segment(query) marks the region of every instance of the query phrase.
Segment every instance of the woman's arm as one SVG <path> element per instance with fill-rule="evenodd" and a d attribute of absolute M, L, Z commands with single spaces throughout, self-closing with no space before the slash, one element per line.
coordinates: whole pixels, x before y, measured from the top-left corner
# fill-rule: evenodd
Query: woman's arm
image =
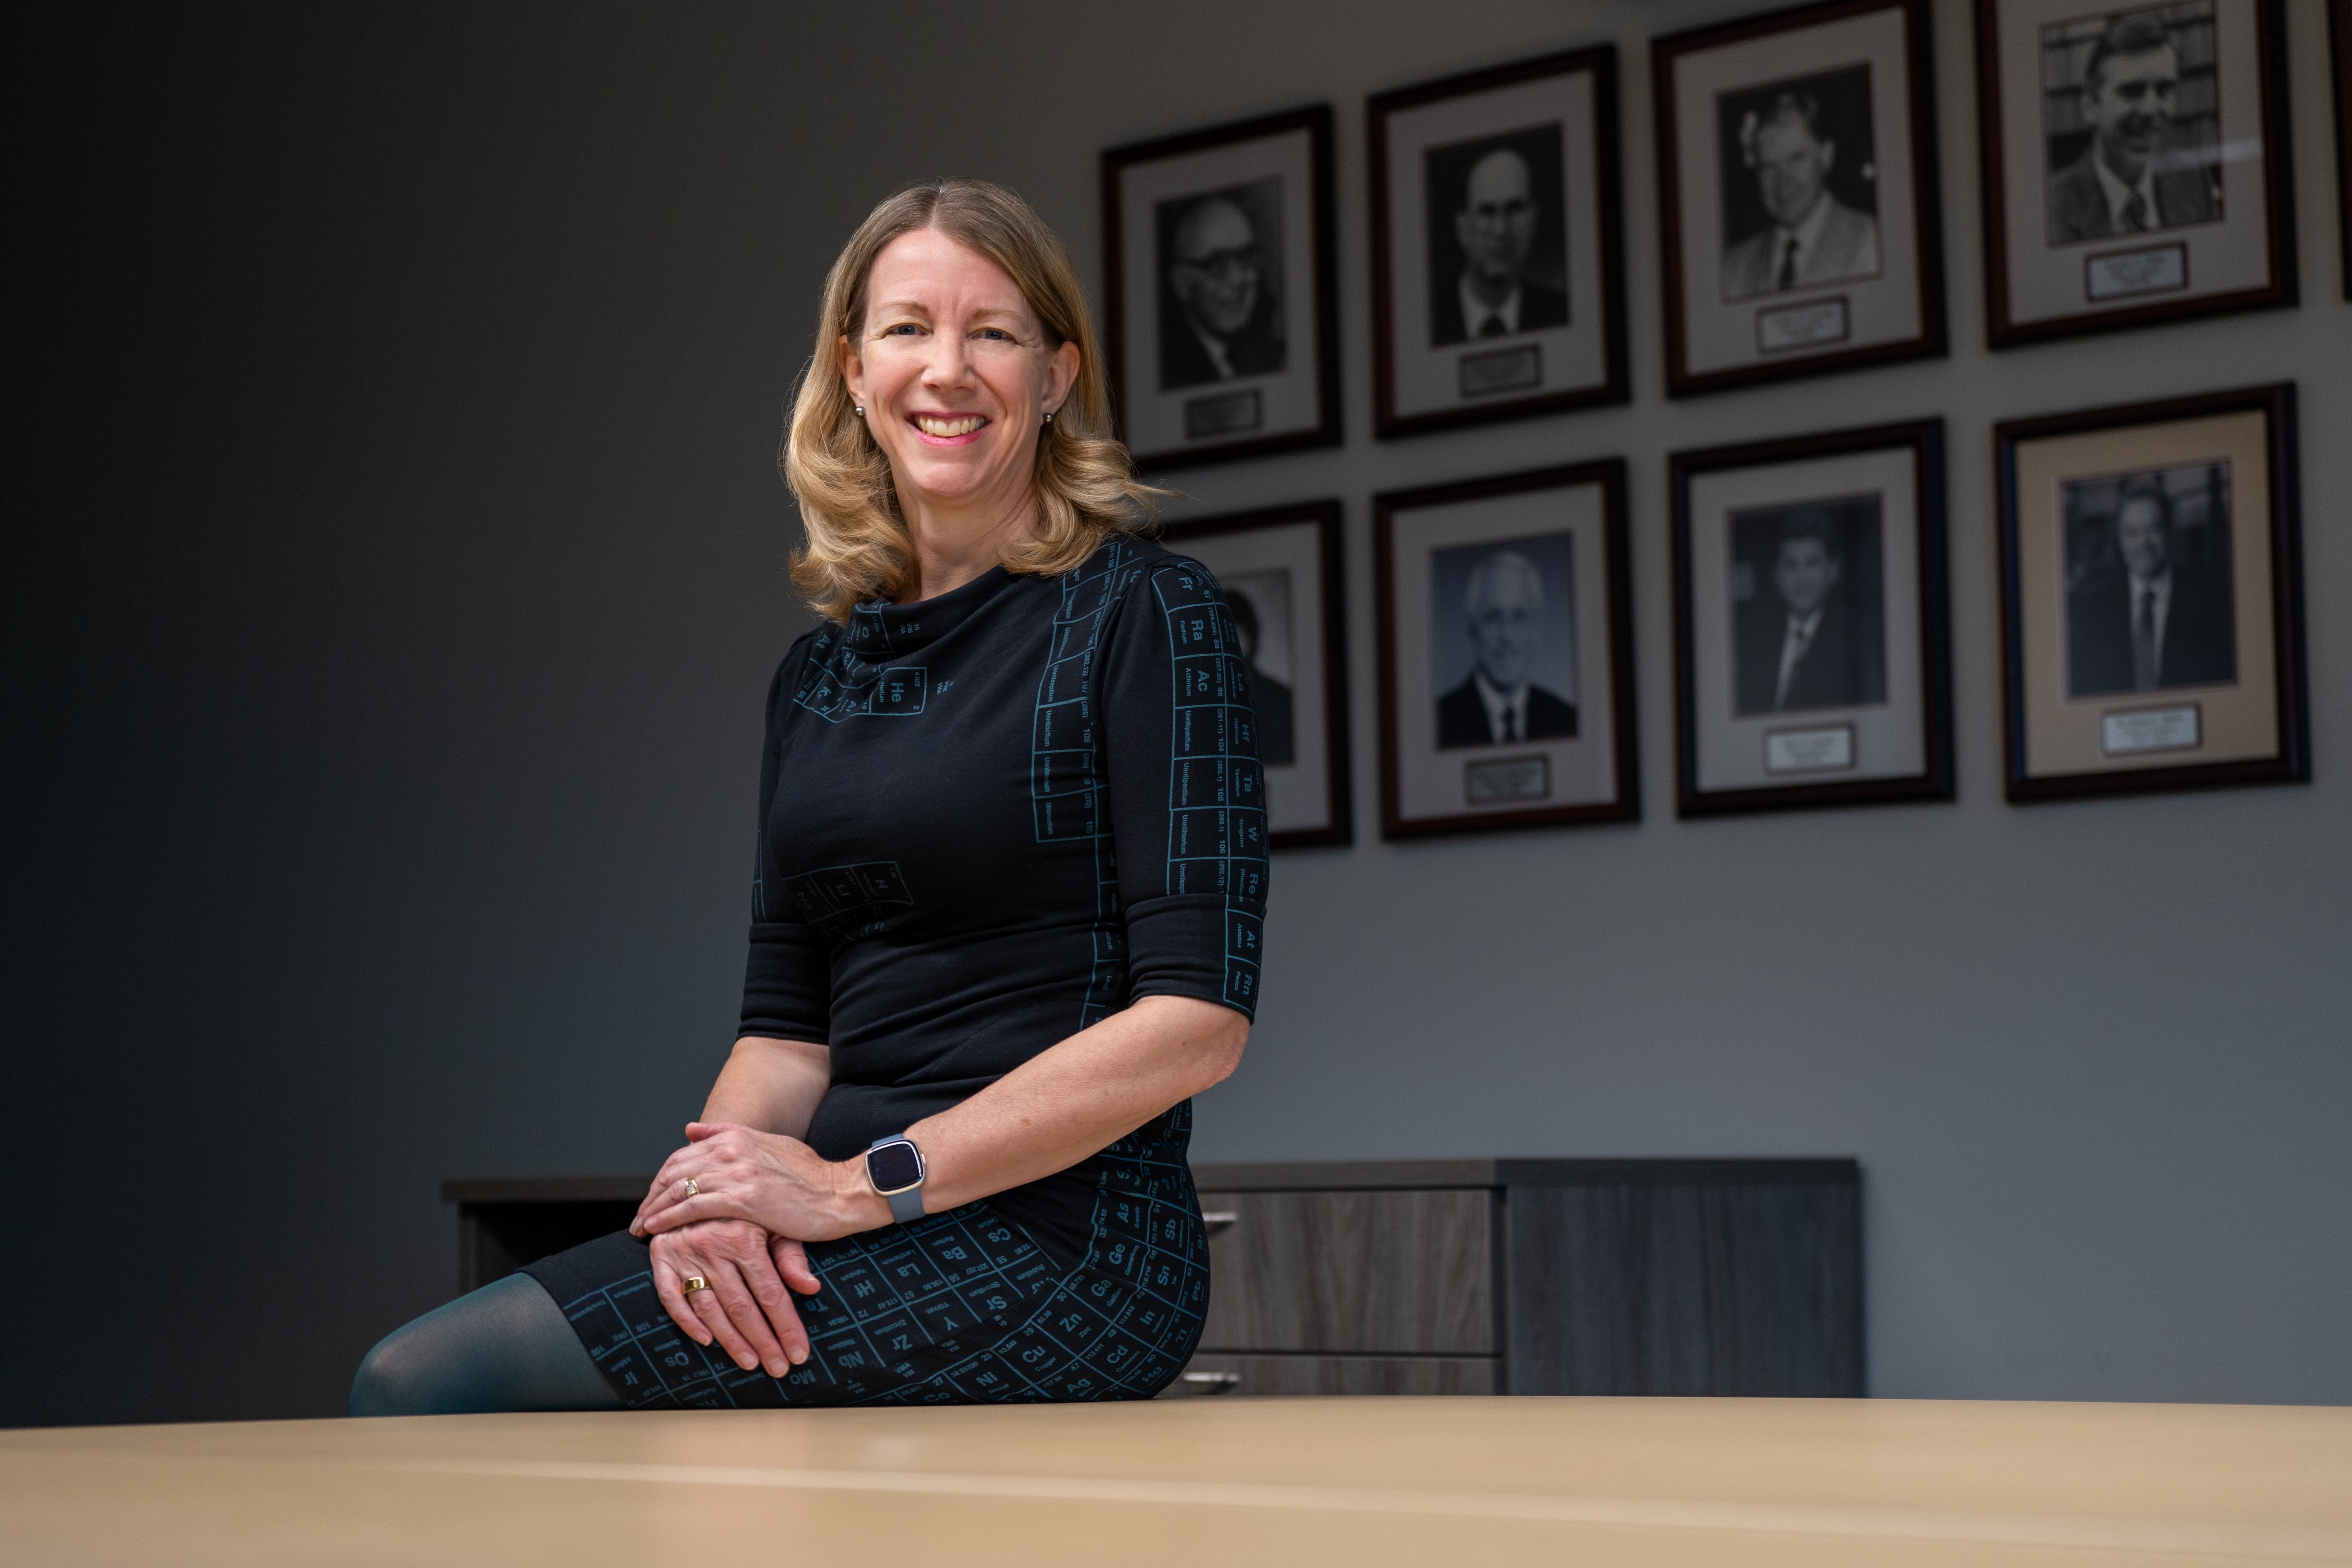
<path fill-rule="evenodd" d="M 702 1123 L 733 1122 L 761 1131 L 805 1139 L 814 1114 L 830 1082 L 829 1048 L 800 1041 L 747 1036 L 739 1038 L 714 1084 L 699 1119 Z"/>
<path fill-rule="evenodd" d="M 963 1102 L 905 1130 L 926 1159 L 926 1210 L 937 1213 L 1064 1170 L 1104 1148 L 1171 1107 L 1229 1077 L 1238 1064 L 1250 1029 L 1246 1016 L 1220 1005 L 1188 997 L 1154 994 L 1047 1049 Z M 688 1131 L 696 1141 L 667 1163 L 634 1228 L 656 1235 L 704 1219 L 728 1217 L 751 1221 L 774 1234 L 804 1241 L 827 1239 L 890 1224 L 889 1205 L 868 1183 L 862 1156 L 828 1163 L 794 1137 L 763 1133 L 749 1124 L 697 1124 Z M 688 1178 L 695 1181 L 697 1196 L 683 1195 Z"/>

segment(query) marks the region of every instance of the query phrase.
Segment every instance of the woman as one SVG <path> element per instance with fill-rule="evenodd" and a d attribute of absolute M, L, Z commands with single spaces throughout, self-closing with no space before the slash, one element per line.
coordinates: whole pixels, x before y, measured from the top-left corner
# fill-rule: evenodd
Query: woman
<path fill-rule="evenodd" d="M 1171 1383 L 1196 1344 L 1208 1287 L 1203 1234 L 1186 1160 L 1190 1098 L 1234 1070 L 1254 1010 L 1265 877 L 1262 788 L 1240 645 L 1209 574 L 1138 537 L 1147 498 L 1108 428 L 1105 381 L 1081 290 L 1060 243 L 1018 196 L 982 181 L 951 180 L 899 193 L 867 217 L 828 276 L 815 358 L 797 396 L 784 461 L 809 535 L 793 576 L 829 620 L 787 653 L 770 693 L 741 1035 L 698 1120 L 656 1176 L 630 1229 L 543 1260 L 404 1327 L 371 1352 L 353 1385 L 353 1413 L 1143 1398 Z"/>

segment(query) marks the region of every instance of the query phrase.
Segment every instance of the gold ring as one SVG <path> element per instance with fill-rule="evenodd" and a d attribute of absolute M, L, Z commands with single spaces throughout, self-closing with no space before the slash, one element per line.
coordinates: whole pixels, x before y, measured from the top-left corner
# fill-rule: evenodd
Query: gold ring
<path fill-rule="evenodd" d="M 690 1198 L 698 1196 L 700 1189 L 697 1181 L 691 1177 L 685 1179 L 684 1189 L 686 1197 Z"/>
<path fill-rule="evenodd" d="M 709 1289 L 709 1283 L 705 1278 L 699 1275 L 686 1277 L 683 1282 L 683 1292 L 690 1293 Z"/>

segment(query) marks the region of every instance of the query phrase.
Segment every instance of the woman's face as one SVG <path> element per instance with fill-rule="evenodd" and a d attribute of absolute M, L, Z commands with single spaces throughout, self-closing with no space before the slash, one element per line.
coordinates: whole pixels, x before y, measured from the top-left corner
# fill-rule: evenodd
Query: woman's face
<path fill-rule="evenodd" d="M 879 252 L 868 276 L 866 317 L 857 335 L 840 343 L 843 373 L 872 434 L 889 460 L 903 502 L 950 510 L 1010 509 L 1026 495 L 1045 413 L 1059 407 L 1076 376 L 1080 354 L 1074 342 L 1050 347 L 1047 334 L 1013 279 L 997 264 L 934 228 L 903 234 Z"/>

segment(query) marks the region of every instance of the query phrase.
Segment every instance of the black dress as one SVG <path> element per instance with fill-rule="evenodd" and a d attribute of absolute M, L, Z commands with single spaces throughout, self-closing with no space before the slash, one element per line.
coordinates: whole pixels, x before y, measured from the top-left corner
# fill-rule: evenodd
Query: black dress
<path fill-rule="evenodd" d="M 817 1152 L 839 1161 L 969 1097 L 1038 1053 L 1144 995 L 1189 995 L 1255 1013 L 1266 873 L 1263 793 L 1244 658 L 1213 577 L 1195 563 L 1122 536 L 1058 578 L 992 571 L 951 593 L 910 605 L 870 605 L 795 643 L 771 687 L 742 1034 L 828 1044 L 834 1076 L 807 1135 Z M 781 1381 L 743 1370 L 676 1330 L 653 1292 L 645 1243 L 620 1233 L 531 1264 L 626 1405 L 718 1405 L 1148 1398 L 1171 1381 L 1195 1346 L 1208 1294 L 1205 1242 L 1188 1167 L 1189 1102 L 1066 1171 L 950 1211 L 807 1247 L 824 1289 L 798 1302 L 812 1340 L 812 1359 Z"/>

